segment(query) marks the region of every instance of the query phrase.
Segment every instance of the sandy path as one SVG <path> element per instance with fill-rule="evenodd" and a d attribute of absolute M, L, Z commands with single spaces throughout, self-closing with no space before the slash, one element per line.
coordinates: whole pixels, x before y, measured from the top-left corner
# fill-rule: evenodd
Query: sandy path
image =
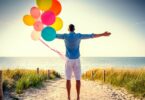
<path fill-rule="evenodd" d="M 86 81 L 82 80 L 81 95 L 80 94 L 81 100 L 137 100 L 139 99 L 135 99 L 133 96 L 126 93 L 121 90 L 112 88 L 111 86 L 107 85 L 103 85 L 97 82 L 90 81 Z M 31 88 L 25 91 L 23 94 L 19 95 L 19 99 L 22 100 L 67 100 L 66 97 L 67 99 L 65 84 L 65 79 L 57 79 L 59 80 L 50 81 L 45 83 L 45 86 L 39 89 L 35 89 Z M 73 80 L 72 78 L 72 83 L 71 100 L 76 100 L 75 82 L 74 78 Z"/>

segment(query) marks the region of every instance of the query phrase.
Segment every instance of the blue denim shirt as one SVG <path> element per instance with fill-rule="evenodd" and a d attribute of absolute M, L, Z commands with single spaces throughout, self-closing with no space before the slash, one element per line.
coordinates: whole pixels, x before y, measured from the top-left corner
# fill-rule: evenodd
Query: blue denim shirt
<path fill-rule="evenodd" d="M 66 34 L 58 34 L 57 33 L 56 38 L 60 39 L 64 39 L 66 50 L 66 57 L 68 57 L 70 59 L 76 59 L 80 57 L 80 52 L 79 47 L 80 49 L 80 43 L 81 39 L 87 39 L 95 37 L 94 36 L 94 34 L 85 34 L 70 32 L 72 33 Z"/>

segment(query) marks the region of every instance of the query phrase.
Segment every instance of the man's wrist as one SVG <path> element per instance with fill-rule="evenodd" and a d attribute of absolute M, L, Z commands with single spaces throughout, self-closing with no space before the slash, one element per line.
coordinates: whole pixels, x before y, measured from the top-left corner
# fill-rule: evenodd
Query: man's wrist
<path fill-rule="evenodd" d="M 104 36 L 105 36 L 103 32 L 102 34 L 99 35 Z"/>

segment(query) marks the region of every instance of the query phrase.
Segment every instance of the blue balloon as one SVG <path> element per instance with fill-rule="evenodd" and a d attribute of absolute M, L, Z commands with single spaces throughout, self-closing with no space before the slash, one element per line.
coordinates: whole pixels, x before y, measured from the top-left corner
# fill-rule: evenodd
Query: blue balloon
<path fill-rule="evenodd" d="M 55 39 L 56 37 L 56 32 L 54 28 L 50 27 L 46 27 L 42 30 L 41 34 L 42 38 L 46 41 L 51 41 Z"/>

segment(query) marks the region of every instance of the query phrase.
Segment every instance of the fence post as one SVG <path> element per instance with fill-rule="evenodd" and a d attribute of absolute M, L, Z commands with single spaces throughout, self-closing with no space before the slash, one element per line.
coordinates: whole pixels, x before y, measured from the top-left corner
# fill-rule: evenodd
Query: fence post
<path fill-rule="evenodd" d="M 51 74 L 49 68 L 48 70 L 48 78 L 50 75 Z"/>
<path fill-rule="evenodd" d="M 37 68 L 37 74 L 39 74 L 39 68 Z"/>
<path fill-rule="evenodd" d="M 104 69 L 103 71 L 103 79 L 104 83 L 105 81 L 106 75 L 105 77 L 106 73 Z"/>
<path fill-rule="evenodd" d="M 3 94 L 2 81 L 2 70 L 0 70 L 0 100 L 3 100 Z"/>
<path fill-rule="evenodd" d="M 93 72 L 92 70 L 91 75 L 92 81 L 93 79 Z"/>

